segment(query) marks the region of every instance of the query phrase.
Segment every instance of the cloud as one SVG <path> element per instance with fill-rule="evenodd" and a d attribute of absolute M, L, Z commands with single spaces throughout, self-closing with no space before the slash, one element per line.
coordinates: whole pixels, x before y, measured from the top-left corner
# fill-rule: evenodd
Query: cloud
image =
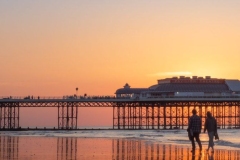
<path fill-rule="evenodd" d="M 147 75 L 149 76 L 187 76 L 192 75 L 192 73 L 187 71 L 181 71 L 177 72 L 160 72 Z"/>

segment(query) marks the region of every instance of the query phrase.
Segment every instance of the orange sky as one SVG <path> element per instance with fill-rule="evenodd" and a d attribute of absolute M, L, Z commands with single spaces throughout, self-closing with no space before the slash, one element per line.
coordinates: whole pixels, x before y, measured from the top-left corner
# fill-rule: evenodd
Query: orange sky
<path fill-rule="evenodd" d="M 240 79 L 239 64 L 240 54 L 240 4 L 239 0 L 197 1 L 190 2 L 186 0 L 178 1 L 173 0 L 165 1 L 161 0 L 151 1 L 121 1 L 117 2 L 104 0 L 100 2 L 96 0 L 90 1 L 38 1 L 23 0 L 18 2 L 0 1 L 0 61 L 1 65 L 0 74 L 0 96 L 25 96 L 29 95 L 42 96 L 61 96 L 75 93 L 75 87 L 79 88 L 78 94 L 99 95 L 112 95 L 127 82 L 133 87 L 148 87 L 157 83 L 157 79 L 181 75 L 192 76 L 211 76 L 217 78 L 229 78 Z M 90 123 L 98 125 L 97 120 L 91 122 L 87 119 L 81 119 L 82 125 Z M 104 110 L 100 110 L 97 114 L 101 115 Z M 108 118 L 111 124 L 111 114 Z"/>

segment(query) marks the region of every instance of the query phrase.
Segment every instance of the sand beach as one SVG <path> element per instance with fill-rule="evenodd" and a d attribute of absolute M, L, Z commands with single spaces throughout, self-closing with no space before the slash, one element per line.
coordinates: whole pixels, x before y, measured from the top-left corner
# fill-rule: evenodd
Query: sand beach
<path fill-rule="evenodd" d="M 137 131 L 114 131 L 110 134 L 111 131 L 91 131 L 59 132 L 60 133 L 54 132 L 27 131 L 25 132 L 0 132 L 0 159 L 3 160 L 58 160 L 123 160 L 127 159 L 130 160 L 161 160 L 165 159 L 190 160 L 207 160 L 240 159 L 240 149 L 234 145 L 230 146 L 216 144 L 216 148 L 214 153 L 203 151 L 200 153 L 197 147 L 195 154 L 191 152 L 191 147 L 190 142 L 184 140 L 178 139 L 179 143 L 171 142 L 171 136 L 167 133 L 159 134 L 160 140 L 157 138 L 156 131 L 147 131 L 143 132 L 139 135 L 133 136 Z M 204 149 L 206 149 L 207 145 L 206 141 L 204 140 L 204 136 L 202 136 Z M 165 142 L 163 137 L 167 137 Z M 182 132 L 178 133 L 179 137 Z M 115 137 L 109 135 L 113 135 L 114 133 Z"/>

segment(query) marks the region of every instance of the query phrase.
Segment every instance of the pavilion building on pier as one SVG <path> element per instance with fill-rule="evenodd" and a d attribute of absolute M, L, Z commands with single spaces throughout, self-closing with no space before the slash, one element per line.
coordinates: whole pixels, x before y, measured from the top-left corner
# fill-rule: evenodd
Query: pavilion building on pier
<path fill-rule="evenodd" d="M 147 88 L 131 88 L 128 83 L 122 88 L 116 90 L 116 95 L 117 99 L 127 99 L 122 103 L 117 103 L 113 110 L 114 110 L 113 121 L 113 128 L 122 129 L 167 129 L 182 128 L 188 126 L 188 120 L 191 115 L 192 109 L 196 109 L 198 114 L 202 119 L 202 123 L 204 125 L 207 111 L 210 111 L 217 120 L 217 124 L 219 128 L 240 128 L 240 81 L 236 79 L 225 79 L 211 78 L 210 76 L 202 77 L 193 76 L 192 78 L 183 76 L 168 78 L 158 80 L 158 83 Z"/>
<path fill-rule="evenodd" d="M 187 96 L 185 97 L 208 96 L 216 97 L 233 96 L 240 96 L 240 81 L 236 79 L 222 79 L 212 78 L 209 76 L 204 77 L 206 78 L 194 76 L 192 78 L 183 76 L 179 76 L 181 77 L 175 77 L 162 79 L 158 80 L 158 83 L 149 87 L 150 88 L 131 88 L 127 82 L 124 87 L 117 90 L 115 94 L 117 98 L 130 98 L 135 99 L 137 98 L 142 99 L 149 98 L 170 97 L 181 97 Z"/>

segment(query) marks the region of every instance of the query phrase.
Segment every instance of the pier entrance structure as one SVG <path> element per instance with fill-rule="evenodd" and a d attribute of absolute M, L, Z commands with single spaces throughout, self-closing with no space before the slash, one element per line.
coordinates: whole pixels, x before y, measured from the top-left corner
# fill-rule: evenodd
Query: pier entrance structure
<path fill-rule="evenodd" d="M 151 86 L 148 88 L 131 88 L 127 83 L 124 87 L 117 90 L 114 97 L 104 96 L 66 96 L 59 98 L 22 98 L 6 97 L 0 99 L 0 130 L 11 129 L 19 129 L 20 127 L 19 121 L 20 117 L 19 110 L 24 107 L 56 107 L 58 116 L 58 129 L 78 129 L 78 107 L 109 107 L 113 108 L 113 129 L 182 129 L 188 125 L 188 120 L 191 115 L 191 111 L 195 108 L 202 119 L 202 123 L 204 124 L 207 111 L 211 111 L 213 115 L 217 120 L 218 126 L 220 128 L 240 128 L 240 84 L 239 80 L 229 80 L 212 78 L 208 76 L 204 78 L 195 76 L 191 78 L 181 76 L 180 78 L 176 77 L 158 80 L 158 84 Z"/>

